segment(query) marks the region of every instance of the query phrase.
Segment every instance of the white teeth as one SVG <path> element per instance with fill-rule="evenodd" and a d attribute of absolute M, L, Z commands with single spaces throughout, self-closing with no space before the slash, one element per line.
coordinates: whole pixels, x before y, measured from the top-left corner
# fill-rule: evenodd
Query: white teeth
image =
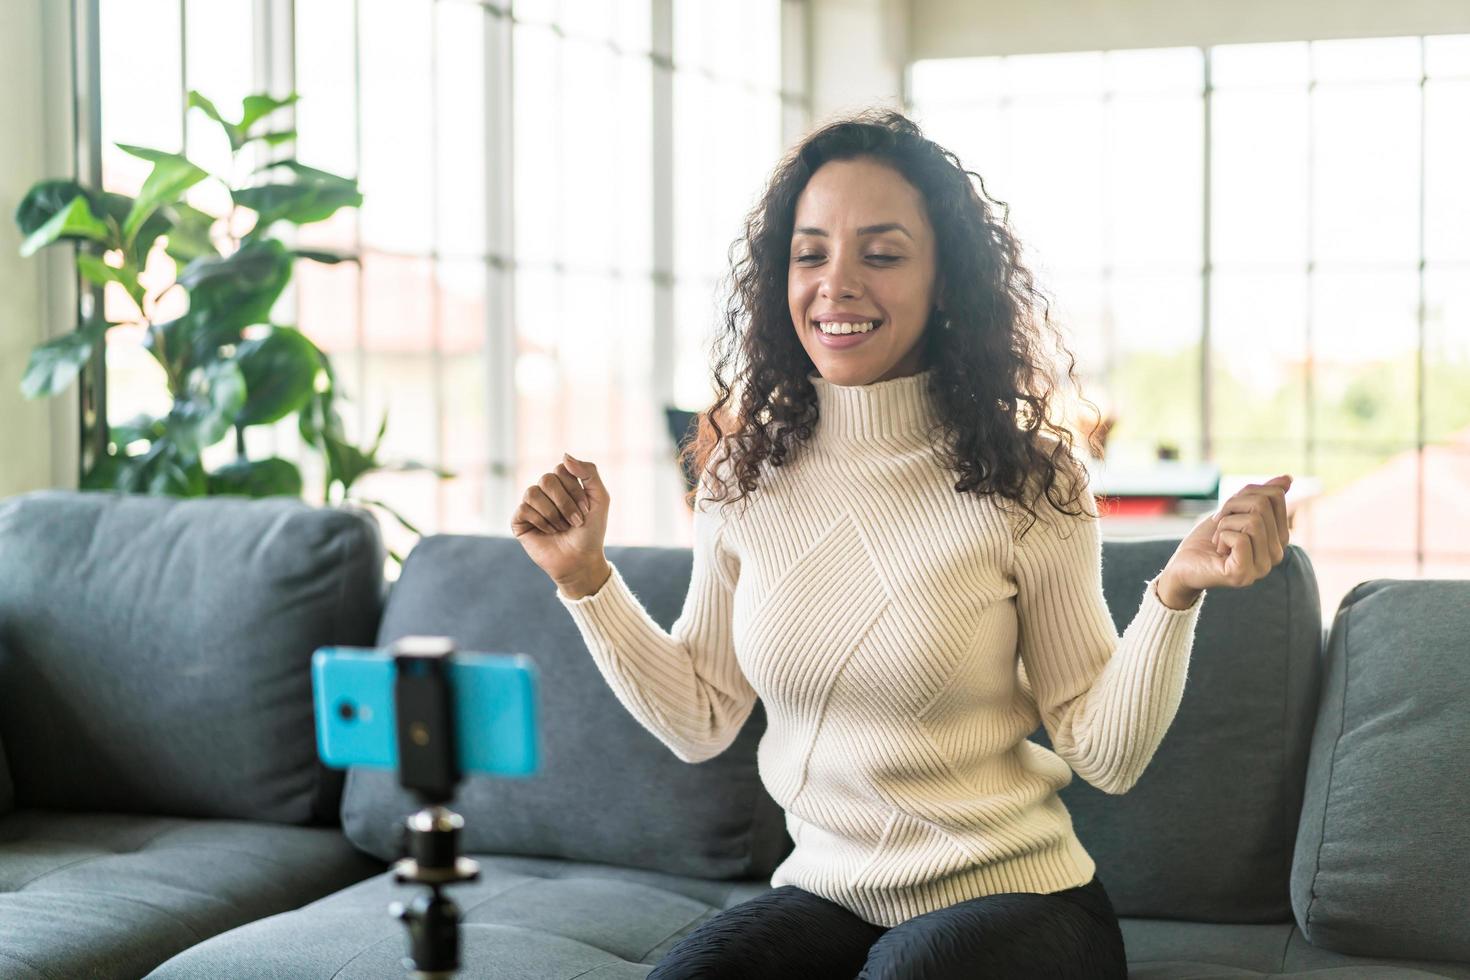
<path fill-rule="evenodd" d="M 818 327 L 823 333 L 834 334 L 865 333 L 877 328 L 881 321 L 871 321 L 864 323 L 836 323 L 818 322 Z"/>

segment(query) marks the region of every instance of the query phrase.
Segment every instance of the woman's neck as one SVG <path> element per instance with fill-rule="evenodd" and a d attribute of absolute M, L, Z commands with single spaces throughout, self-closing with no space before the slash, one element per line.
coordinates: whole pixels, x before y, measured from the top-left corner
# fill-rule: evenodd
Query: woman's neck
<path fill-rule="evenodd" d="M 869 443 L 880 440 L 926 439 L 938 417 L 928 387 L 934 374 L 931 367 L 913 374 L 862 385 L 839 385 L 827 380 L 814 370 L 806 375 L 816 391 L 819 414 L 817 436 L 824 442 L 853 443 Z"/>

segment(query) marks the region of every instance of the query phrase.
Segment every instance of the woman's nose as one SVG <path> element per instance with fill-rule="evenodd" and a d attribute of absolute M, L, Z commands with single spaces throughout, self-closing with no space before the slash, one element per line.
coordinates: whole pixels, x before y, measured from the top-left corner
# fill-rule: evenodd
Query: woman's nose
<path fill-rule="evenodd" d="M 827 274 L 822 279 L 821 290 L 824 296 L 843 298 L 853 297 L 861 294 L 863 288 L 858 267 L 843 257 L 834 255 L 827 265 Z"/>

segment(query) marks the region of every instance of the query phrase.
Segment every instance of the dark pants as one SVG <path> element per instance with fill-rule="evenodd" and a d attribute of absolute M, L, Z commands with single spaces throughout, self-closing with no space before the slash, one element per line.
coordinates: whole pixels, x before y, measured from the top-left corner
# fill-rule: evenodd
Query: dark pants
<path fill-rule="evenodd" d="M 980 897 L 912 918 L 891 928 L 871 924 L 837 904 L 792 885 L 781 886 L 717 914 L 679 942 L 654 968 L 646 980 L 776 980 L 786 977 L 804 980 L 938 980 L 992 978 L 1056 978 L 1068 980 L 1127 980 L 1127 966 L 1122 934 L 1113 908 L 1099 877 L 1087 884 L 1051 894 L 1006 893 Z"/>

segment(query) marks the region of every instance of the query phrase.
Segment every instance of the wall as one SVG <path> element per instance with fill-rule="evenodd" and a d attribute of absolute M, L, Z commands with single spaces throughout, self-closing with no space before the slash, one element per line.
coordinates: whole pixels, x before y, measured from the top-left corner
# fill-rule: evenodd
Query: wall
<path fill-rule="evenodd" d="M 77 434 L 77 387 L 57 397 L 30 401 L 20 396 L 19 383 L 33 345 L 73 328 L 74 289 L 70 246 L 55 246 L 25 260 L 19 256 L 21 237 L 13 219 L 15 208 L 34 181 L 71 173 L 71 102 L 68 3 L 51 0 L 5 0 L 0 5 L 0 125 L 6 148 L 0 155 L 0 497 L 44 487 L 74 487 L 76 482 Z"/>
<path fill-rule="evenodd" d="M 812 101 L 812 127 L 820 126 L 830 115 L 881 104 L 902 110 L 904 66 L 908 56 L 909 0 L 811 0 L 809 82 Z"/>
<path fill-rule="evenodd" d="M 913 0 L 909 36 L 913 59 L 1119 48 L 1144 48 L 1252 42 L 1470 32 L 1470 3 L 1465 0 L 1144 0 L 1050 0 L 1023 4 L 1011 0 Z"/>

